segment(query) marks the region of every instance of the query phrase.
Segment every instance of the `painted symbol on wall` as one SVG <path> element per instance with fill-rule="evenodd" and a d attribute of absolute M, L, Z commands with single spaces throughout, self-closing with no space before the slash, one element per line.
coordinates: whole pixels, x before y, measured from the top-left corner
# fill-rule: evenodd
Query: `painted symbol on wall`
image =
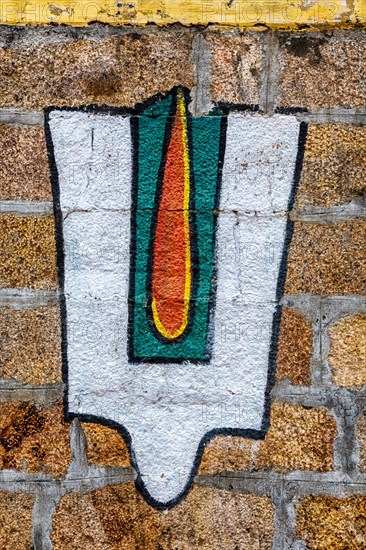
<path fill-rule="evenodd" d="M 268 118 L 252 107 L 218 105 L 208 116 L 192 117 L 189 111 L 189 91 L 178 87 L 164 96 L 159 95 L 132 110 L 95 107 L 75 109 L 49 108 L 46 113 L 46 126 L 52 170 L 59 272 L 62 295 L 64 380 L 67 388 L 65 411 L 67 417 L 102 423 L 118 430 L 130 447 L 132 462 L 138 474 L 137 485 L 151 505 L 161 509 L 175 505 L 189 489 L 207 441 L 218 433 L 263 439 L 269 425 L 269 397 L 275 364 L 281 308 L 279 302 L 283 293 L 292 225 L 287 214 L 292 207 L 301 168 L 307 126 L 297 120 L 296 113 L 278 112 Z"/>

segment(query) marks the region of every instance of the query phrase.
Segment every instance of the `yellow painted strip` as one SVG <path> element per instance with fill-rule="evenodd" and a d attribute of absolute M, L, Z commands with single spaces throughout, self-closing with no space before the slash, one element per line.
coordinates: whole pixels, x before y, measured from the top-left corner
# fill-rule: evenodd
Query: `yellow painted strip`
<path fill-rule="evenodd" d="M 343 25 L 366 22 L 366 0 L 278 0 L 266 1 L 236 0 L 217 1 L 185 0 L 109 0 L 67 0 L 62 2 L 41 0 L 0 0 L 0 24 L 15 25 L 56 23 L 77 26 L 84 26 L 96 21 L 115 25 L 145 25 L 149 23 L 165 25 L 177 22 L 185 25 L 200 24 L 206 25 L 210 23 L 233 26 L 253 26 L 262 24 L 273 28 L 277 27 L 289 29 L 304 25 L 312 27 Z"/>
<path fill-rule="evenodd" d="M 173 333 L 169 332 L 161 322 L 154 297 L 152 301 L 152 310 L 154 322 L 157 329 L 165 338 L 173 340 L 181 336 L 187 327 L 190 303 L 192 278 L 191 271 L 191 254 L 190 231 L 189 212 L 190 190 L 190 174 L 189 151 L 187 124 L 187 117 L 185 101 L 182 91 L 178 91 L 177 102 L 179 114 L 182 119 L 183 130 L 182 134 L 184 155 L 184 196 L 183 205 L 184 227 L 185 255 L 185 280 L 183 313 L 181 326 Z"/>

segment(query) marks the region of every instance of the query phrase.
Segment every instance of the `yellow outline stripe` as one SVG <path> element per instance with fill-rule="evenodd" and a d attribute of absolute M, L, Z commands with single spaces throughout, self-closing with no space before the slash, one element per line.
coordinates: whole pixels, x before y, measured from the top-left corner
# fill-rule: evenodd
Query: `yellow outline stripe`
<path fill-rule="evenodd" d="M 119 2 L 115 0 L 63 0 L 59 1 L 41 0 L 0 0 L 0 24 L 11 25 L 19 25 L 62 24 L 74 26 L 85 26 L 94 21 L 112 25 L 121 25 L 142 26 L 152 23 L 163 26 L 178 22 L 184 25 L 198 24 L 205 25 L 213 24 L 237 27 L 244 26 L 256 29 L 261 24 L 271 28 L 294 29 L 304 25 L 310 28 L 353 26 L 365 23 L 366 17 L 365 0 L 355 0 L 351 2 L 346 0 L 314 0 L 310 1 L 298 0 L 260 0 L 256 2 L 248 2 L 244 0 L 226 1 L 222 2 L 195 0 L 143 0 L 136 2 Z"/>
<path fill-rule="evenodd" d="M 186 108 L 184 96 L 180 89 L 177 95 L 177 112 L 182 119 L 182 131 L 184 163 L 184 198 L 183 207 L 184 225 L 185 257 L 185 274 L 184 305 L 181 327 L 173 333 L 169 332 L 161 322 L 154 297 L 152 300 L 152 309 L 154 324 L 161 335 L 168 339 L 172 340 L 178 338 L 184 331 L 187 328 L 190 303 L 192 278 L 191 273 L 191 253 L 190 232 L 189 213 L 190 191 L 190 173 L 189 152 L 187 123 Z"/>

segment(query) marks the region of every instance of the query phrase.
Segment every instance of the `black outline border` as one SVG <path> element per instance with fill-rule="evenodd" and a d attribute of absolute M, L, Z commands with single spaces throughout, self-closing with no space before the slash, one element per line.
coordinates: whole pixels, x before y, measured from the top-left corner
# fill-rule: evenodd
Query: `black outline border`
<path fill-rule="evenodd" d="M 135 109 L 110 107 L 97 105 L 74 107 L 63 107 L 51 106 L 45 109 L 45 132 L 51 176 L 51 181 L 55 221 L 55 234 L 57 253 L 57 265 L 60 294 L 62 369 L 62 377 L 65 385 L 64 400 L 64 417 L 67 422 L 77 418 L 82 422 L 97 423 L 116 430 L 125 441 L 130 453 L 131 463 L 137 474 L 135 485 L 150 506 L 158 510 L 165 510 L 173 508 L 187 495 L 190 490 L 199 467 L 204 449 L 211 439 L 218 435 L 239 436 L 256 440 L 264 439 L 269 427 L 271 402 L 270 393 L 275 382 L 275 374 L 278 343 L 282 307 L 279 303 L 274 313 L 272 323 L 272 333 L 268 364 L 267 384 L 265 392 L 261 430 L 230 428 L 217 428 L 207 432 L 200 441 L 193 463 L 190 475 L 184 488 L 175 498 L 163 503 L 152 497 L 146 488 L 137 464 L 133 449 L 132 440 L 128 430 L 121 424 L 101 417 L 74 413 L 69 413 L 68 388 L 67 336 L 67 319 L 66 302 L 64 294 L 64 246 L 62 216 L 60 205 L 60 194 L 58 178 L 58 174 L 49 122 L 49 116 L 52 111 L 68 111 L 87 112 L 99 114 L 137 115 L 147 107 L 166 97 L 173 92 L 175 88 L 166 94 L 157 94 L 143 103 L 136 105 Z M 301 173 L 305 149 L 308 124 L 301 121 L 299 128 L 298 147 L 293 182 L 287 209 L 289 214 L 293 206 Z M 285 232 L 285 239 L 277 282 L 276 297 L 277 301 L 281 300 L 283 294 L 287 271 L 289 249 L 295 224 L 288 217 Z M 227 115 L 233 111 L 246 111 L 259 112 L 259 106 L 252 105 L 218 104 L 217 107 L 222 110 L 226 128 Z M 292 115 L 307 111 L 301 108 L 276 109 L 275 113 Z M 131 129 L 133 139 L 135 135 L 136 128 L 132 122 Z M 224 156 L 226 143 L 222 143 L 221 149 Z M 214 265 L 214 281 L 216 281 L 216 265 Z M 132 209 L 137 206 L 132 201 Z M 219 173 L 223 173 L 221 164 Z M 133 158 L 133 164 L 138 159 Z M 219 193 L 216 200 L 219 201 Z"/>

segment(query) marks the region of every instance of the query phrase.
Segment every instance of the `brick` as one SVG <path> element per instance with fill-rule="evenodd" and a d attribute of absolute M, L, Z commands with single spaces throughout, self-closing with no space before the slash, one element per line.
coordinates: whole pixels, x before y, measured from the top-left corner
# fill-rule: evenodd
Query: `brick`
<path fill-rule="evenodd" d="M 280 64 L 282 71 L 279 85 L 280 91 L 280 106 L 285 107 L 299 107 L 311 109 L 330 108 L 356 108 L 364 106 L 366 99 L 366 88 L 365 84 L 366 68 L 362 61 L 366 54 L 366 38 L 365 33 L 357 31 L 336 31 L 330 34 L 318 33 L 280 34 L 281 55 Z"/>
<path fill-rule="evenodd" d="M 0 310 L 0 377 L 33 384 L 43 384 L 60 382 L 62 378 L 61 373 L 61 346 L 60 323 L 60 313 L 58 305 L 53 307 L 42 307 L 30 310 L 14 310 L 7 307 Z"/>
<path fill-rule="evenodd" d="M 325 410 L 292 405 L 280 402 L 273 402 L 271 410 L 270 429 L 263 441 L 255 441 L 237 437 L 217 436 L 206 446 L 198 473 L 203 475 L 234 471 L 250 471 L 273 468 L 280 471 L 301 470 L 311 470 L 324 472 L 332 470 L 333 460 L 333 444 L 336 433 L 336 428 L 334 420 Z"/>
<path fill-rule="evenodd" d="M 335 550 L 356 549 L 361 550 L 365 548 L 366 534 L 366 497 L 335 498 L 323 496 L 316 497 L 311 496 L 304 499 L 297 508 L 297 517 L 296 530 L 298 538 L 305 540 L 308 550 Z"/>
<path fill-rule="evenodd" d="M 56 280 L 56 261 L 55 238 L 54 221 L 53 217 L 21 217 L 2 215 L 0 219 L 0 251 L 2 259 L 0 266 L 0 287 L 28 287 L 36 289 L 55 289 L 57 285 Z"/>
<path fill-rule="evenodd" d="M 316 206 L 328 207 L 345 204 L 353 199 L 360 199 L 366 192 L 366 127 L 362 126 L 335 124 L 321 124 L 317 125 L 309 125 L 307 136 L 305 153 L 300 182 L 297 194 L 297 207 Z"/>
<path fill-rule="evenodd" d="M 0 547 L 5 550 L 11 549 L 24 550 L 31 548 L 31 519 L 33 503 L 33 499 L 28 495 L 23 493 L 15 494 L 0 492 Z"/>
<path fill-rule="evenodd" d="M 261 35 L 233 31 L 231 32 L 208 32 L 205 37 L 210 46 L 211 52 L 211 63 L 212 67 L 211 88 L 212 99 L 218 102 L 248 104 L 258 104 L 260 83 L 263 64 L 263 48 Z"/>
<path fill-rule="evenodd" d="M 290 294 L 306 293 L 323 294 L 364 294 L 366 286 L 366 258 L 365 254 L 366 238 L 366 221 L 352 221 L 342 223 L 326 224 L 306 223 L 300 222 L 295 224 L 295 228 L 289 255 L 286 288 L 286 292 Z"/>
<path fill-rule="evenodd" d="M 0 106 L 9 106 L 39 109 L 49 105 L 68 106 L 88 104 L 105 104 L 113 106 L 132 106 L 147 99 L 154 94 L 164 92 L 179 84 L 192 88 L 193 82 L 193 73 L 190 61 L 192 35 L 191 31 L 160 30 L 159 33 L 149 32 L 142 33 L 137 31 L 107 38 L 77 39 L 72 31 L 61 32 L 49 39 L 44 34 L 50 31 L 37 29 L 37 34 L 25 28 L 15 37 L 11 47 L 3 47 L 0 51 Z"/>
<path fill-rule="evenodd" d="M 228 472 L 242 470 L 252 470 L 255 466 L 255 453 L 253 447 L 253 441 L 241 437 L 231 436 L 217 436 L 207 444 L 203 454 L 198 473 L 202 475 L 206 475 L 215 474 L 221 472 Z"/>
<path fill-rule="evenodd" d="M 261 441 L 256 464 L 257 468 L 273 468 L 280 471 L 299 470 L 314 470 L 322 472 L 331 471 L 333 463 L 333 445 L 336 432 L 335 421 L 326 410 L 292 405 L 280 402 L 274 402 L 271 409 L 270 428 L 264 441 Z"/>
<path fill-rule="evenodd" d="M 32 472 L 43 472 L 58 477 L 63 476 L 66 472 L 67 468 L 71 461 L 71 455 L 69 441 L 68 424 L 63 421 L 62 405 L 58 405 L 51 408 L 42 408 L 30 403 L 7 403 L 0 403 L 0 468 L 5 469 L 13 469 Z"/>
<path fill-rule="evenodd" d="M 357 429 L 356 429 L 360 451 L 360 455 L 359 468 L 361 472 L 366 472 L 366 410 L 359 418 L 357 422 Z"/>
<path fill-rule="evenodd" d="M 49 169 L 44 132 L 43 128 L 22 128 L 0 125 L 0 200 L 18 199 L 27 200 L 43 200 L 47 201 L 52 200 Z"/>
<path fill-rule="evenodd" d="M 112 466 L 129 467 L 131 466 L 128 448 L 120 434 L 115 430 L 104 426 L 92 423 L 83 423 L 82 426 L 84 432 L 87 440 L 87 451 L 88 461 L 99 466 Z"/>
<path fill-rule="evenodd" d="M 101 489 L 85 495 L 70 494 L 63 497 L 54 516 L 52 539 L 54 550 L 86 548 L 118 550 L 122 548 L 126 550 L 140 548 L 147 550 L 160 550 L 202 548 L 202 549 L 223 548 L 230 550 L 241 548 L 271 549 L 273 534 L 273 509 L 269 498 L 240 494 L 234 494 L 216 489 L 195 487 L 181 504 L 167 512 L 159 512 L 151 508 L 136 491 L 132 483 Z"/>
<path fill-rule="evenodd" d="M 366 315 L 359 314 L 354 316 L 348 316 L 343 318 L 336 324 L 330 327 L 329 332 L 331 344 L 328 357 L 328 361 L 333 373 L 333 381 L 340 386 L 361 388 L 366 382 Z"/>
<path fill-rule="evenodd" d="M 312 327 L 304 315 L 295 309 L 287 308 L 283 308 L 282 313 L 279 340 L 278 346 L 276 376 L 278 380 L 287 379 L 294 385 L 306 385 L 310 383 L 310 362 L 312 350 Z"/>

